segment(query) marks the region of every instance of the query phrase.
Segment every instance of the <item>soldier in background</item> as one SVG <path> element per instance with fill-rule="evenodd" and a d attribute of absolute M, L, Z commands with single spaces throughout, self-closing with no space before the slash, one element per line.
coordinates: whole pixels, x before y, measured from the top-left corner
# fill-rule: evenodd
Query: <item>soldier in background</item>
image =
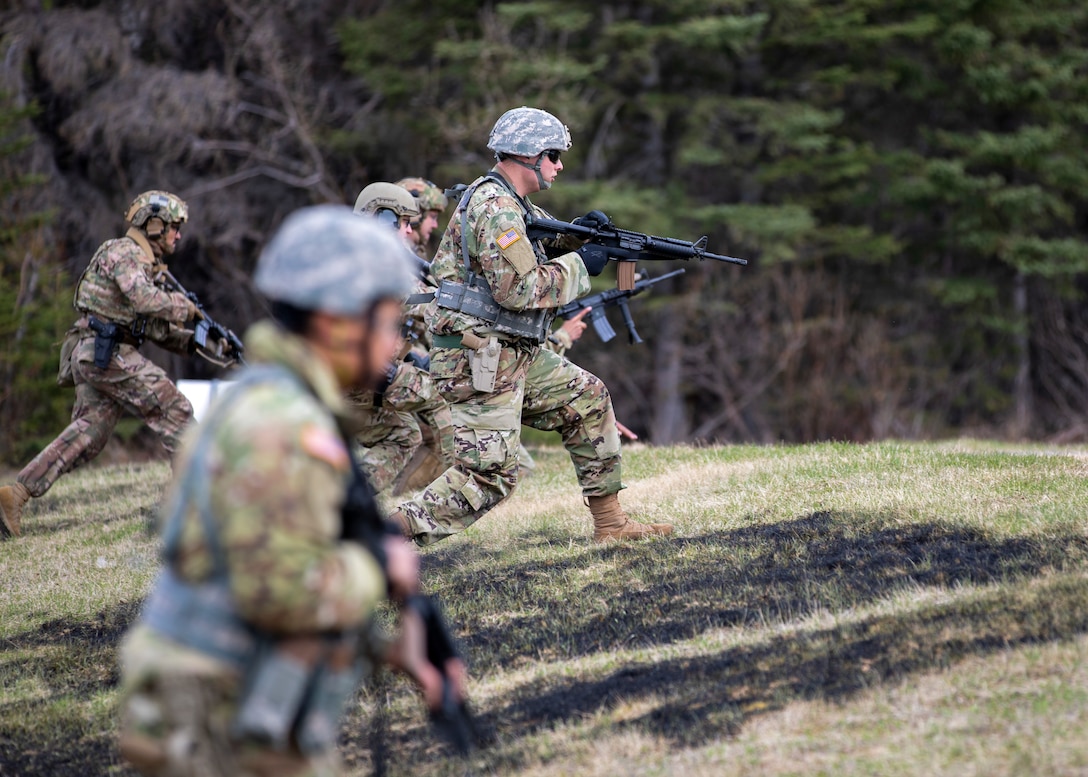
<path fill-rule="evenodd" d="M 391 493 L 397 495 L 421 487 L 429 482 L 452 463 L 452 426 L 444 429 L 445 439 L 440 439 L 435 433 L 435 429 L 417 415 L 422 441 L 394 481 Z M 421 177 L 406 177 L 395 182 L 415 198 L 421 214 L 414 222 L 409 244 L 414 253 L 429 266 L 434 250 L 431 239 L 448 204 L 448 200 L 442 189 L 432 182 Z M 412 340 L 411 352 L 418 367 L 429 363 L 430 334 L 425 320 L 426 301 L 406 305 L 406 331 Z M 415 294 L 424 295 L 434 292 L 434 284 L 429 271 L 416 283 Z"/>
<path fill-rule="evenodd" d="M 433 255 L 430 245 L 431 234 L 440 226 L 438 221 L 448 206 L 448 200 L 443 191 L 431 181 L 417 177 L 407 177 L 395 183 L 410 193 L 416 199 L 421 214 L 413 225 L 413 231 L 410 239 L 413 250 L 419 257 L 429 263 Z"/>
<path fill-rule="evenodd" d="M 528 240 L 525 222 L 530 215 L 548 216 L 526 198 L 530 194 L 550 187 L 563 167 L 560 157 L 572 145 L 568 129 L 554 115 L 536 108 L 522 107 L 505 112 L 495 123 L 487 143 L 498 161 L 491 171 L 468 186 L 453 214 L 431 268 L 441 286 L 427 316 L 433 337 L 430 373 L 454 413 L 457 462 L 414 499 L 402 502 L 391 517 L 419 544 L 428 545 L 463 530 L 510 494 L 517 483 L 521 424 L 561 434 L 594 521 L 594 541 L 670 534 L 671 524 L 641 524 L 630 519 L 619 505 L 618 493 L 622 488 L 620 442 L 610 395 L 601 380 L 542 345 L 549 335 L 555 309 L 589 292 L 589 274 L 600 274 L 608 259 L 597 252 L 580 254 L 577 240 L 548 246 Z"/>
<path fill-rule="evenodd" d="M 359 448 L 359 457 L 375 490 L 380 492 L 390 487 L 426 441 L 433 456 L 441 462 L 442 470 L 452 462 L 453 452 L 452 420 L 448 405 L 436 389 L 427 371 L 429 334 L 420 314 L 421 306 L 408 305 L 405 310 L 402 345 L 385 379 L 375 391 L 355 391 L 350 398 L 356 407 L 360 426 L 355 438 Z M 421 215 L 420 203 L 406 189 L 392 183 L 374 182 L 364 188 L 357 198 L 354 209 L 357 215 L 373 218 L 397 232 L 407 249 L 414 231 L 410 223 Z M 419 272 L 415 281 L 414 292 L 425 293 L 434 291 Z M 421 272 L 426 263 L 419 259 Z"/>
<path fill-rule="evenodd" d="M 149 191 L 137 196 L 125 213 L 129 228 L 123 237 L 106 241 L 94 254 L 76 286 L 73 304 L 80 315 L 62 345 L 58 383 L 76 387 L 76 400 L 69 426 L 17 474 L 16 483 L 0 488 L 0 536 L 20 535 L 22 510 L 31 497 L 41 497 L 60 476 L 92 460 L 102 450 L 124 412 L 140 417 L 158 436 L 164 451 L 172 456 L 178 447 L 182 431 L 194 415 L 191 405 L 162 369 L 138 352 L 146 338 L 173 352 L 193 354 L 193 332 L 183 326 L 199 315 L 196 306 L 183 294 L 166 291 L 153 281 L 160 264 L 174 253 L 189 212 L 185 201 L 165 191 Z"/>
<path fill-rule="evenodd" d="M 417 553 L 393 527 L 383 530 L 372 493 L 353 465 L 349 452 L 352 416 L 343 398 L 346 390 L 374 384 L 382 375 L 397 345 L 402 299 L 412 283 L 403 246 L 387 229 L 353 215 L 348 207 L 327 205 L 304 209 L 288 218 L 260 256 L 254 282 L 271 303 L 273 320 L 255 323 L 245 335 L 251 365 L 210 410 L 210 418 L 186 436 L 162 515 L 165 567 L 121 649 L 123 695 L 119 745 L 123 757 L 143 774 L 161 777 L 226 777 L 262 775 L 334 775 L 340 772 L 336 747 L 342 713 L 359 680 L 359 641 L 371 647 L 369 654 L 407 672 L 421 689 L 430 710 L 441 708 L 444 683 L 463 699 L 463 663 L 435 667 L 426 660 L 422 625 L 412 609 L 403 611 L 399 640 L 385 645 L 366 638 L 378 605 L 388 598 L 402 602 L 418 590 Z M 354 528 L 360 519 L 375 530 L 361 543 Z"/>

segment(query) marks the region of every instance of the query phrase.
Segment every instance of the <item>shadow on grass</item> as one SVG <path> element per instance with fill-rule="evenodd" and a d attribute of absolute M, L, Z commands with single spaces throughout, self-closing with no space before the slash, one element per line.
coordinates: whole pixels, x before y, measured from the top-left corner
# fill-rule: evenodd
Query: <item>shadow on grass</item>
<path fill-rule="evenodd" d="M 119 640 L 138 612 L 140 603 L 123 603 L 98 614 L 94 620 L 84 621 L 62 618 L 42 624 L 39 628 L 0 640 L 0 689 L 26 678 L 34 678 L 43 690 L 32 700 L 0 701 L 0 773 L 29 777 L 127 775 L 135 772 L 117 770 L 120 762 L 112 735 L 87 734 L 88 725 L 78 708 L 72 708 L 69 719 L 59 716 L 53 708 L 59 700 L 69 699 L 76 703 L 85 701 L 116 686 L 118 681 L 116 650 Z M 29 651 L 30 657 L 16 661 L 8 654 Z M 92 725 L 94 732 L 100 732 L 100 726 Z"/>
<path fill-rule="evenodd" d="M 555 561 L 506 567 L 483 548 L 465 545 L 425 557 L 425 574 L 450 577 L 448 589 L 486 598 L 488 622 L 458 621 L 474 672 L 482 676 L 495 667 L 580 657 L 620 647 L 651 647 L 689 639 L 709 629 L 792 621 L 819 612 L 835 612 L 872 603 L 897 593 L 929 586 L 950 587 L 1020 581 L 1026 585 L 995 588 L 945 604 L 911 608 L 826 629 L 805 629 L 706 657 L 628 664 L 606 677 L 592 680 L 544 678 L 513 691 L 505 702 L 487 712 L 484 722 L 507 741 L 624 706 L 652 710 L 620 724 L 685 745 L 698 745 L 736 732 L 752 716 L 774 711 L 797 699 L 842 700 L 859 691 L 1011 646 L 1066 639 L 1088 632 L 1088 581 L 1063 575 L 1027 586 L 1028 580 L 1088 566 L 1088 539 L 1080 535 L 995 539 L 978 530 L 908 522 L 895 516 L 817 513 L 790 522 L 756 526 L 675 541 L 619 545 Z M 640 586 L 627 592 L 605 583 L 572 584 L 596 564 L 606 563 L 616 576 L 634 571 Z M 523 763 L 516 747 L 489 756 L 490 766 L 515 769 Z M 552 599 L 540 598 L 549 588 L 534 581 L 542 575 L 566 579 L 552 586 Z M 414 749 L 409 736 L 397 746 Z"/>
<path fill-rule="evenodd" d="M 977 529 L 905 522 L 897 516 L 818 513 L 788 522 L 753 526 L 691 538 L 610 545 L 539 562 L 510 565 L 486 548 L 465 544 L 423 557 L 424 580 L 441 576 L 445 586 L 442 595 L 450 601 L 468 596 L 490 603 L 472 611 L 479 618 L 458 621 L 477 672 L 537 657 L 543 649 L 550 658 L 571 658 L 621 647 L 653 646 L 689 639 L 709 629 L 789 621 L 822 611 L 833 612 L 870 603 L 898 591 L 923 586 L 977 585 L 1038 576 L 1063 569 L 1088 567 L 1088 538 L 1079 535 L 994 539 Z M 635 588 L 623 591 L 621 575 L 636 580 Z"/>
<path fill-rule="evenodd" d="M 126 506 L 122 510 L 119 504 L 116 511 L 97 511 L 87 518 L 55 518 L 53 511 L 68 514 L 59 503 L 43 506 L 35 505 L 33 510 L 25 517 L 22 526 L 22 532 L 25 537 L 51 535 L 64 531 L 81 528 L 90 525 L 105 525 L 134 520 L 149 531 L 153 531 L 158 519 L 159 504 L 155 503 Z M 100 500 L 95 503 L 109 505 L 108 501 Z"/>
<path fill-rule="evenodd" d="M 839 612 L 922 587 L 950 587 L 1017 581 L 1024 585 L 1000 587 L 828 627 L 799 628 L 702 657 L 628 663 L 606 676 L 583 680 L 553 674 L 518 687 L 480 715 L 501 744 L 474 757 L 486 771 L 516 773 L 531 756 L 521 748 L 526 735 L 565 723 L 582 721 L 621 705 L 640 712 L 601 725 L 626 727 L 694 746 L 738 731 L 747 721 L 799 699 L 844 700 L 862 690 L 1011 646 L 1066 639 L 1088 631 L 1088 581 L 1058 572 L 1088 568 L 1088 538 L 1073 535 L 1001 538 L 976 529 L 916 523 L 895 515 L 816 513 L 796 520 L 668 541 L 568 549 L 565 541 L 525 562 L 468 542 L 437 549 L 423 557 L 424 578 L 440 585 L 466 647 L 474 674 L 481 677 L 500 667 L 560 661 L 628 647 L 663 645 L 689 639 L 710 629 L 794 621 L 818 612 Z M 55 621 L 0 642 L 0 688 L 26 672 L 42 678 L 53 700 L 67 695 L 80 702 L 115 684 L 116 643 L 138 608 L 123 604 L 90 623 Z M 17 723 L 49 708 L 48 699 L 0 704 L 0 762 L 16 775 L 121 775 L 111 733 L 89 733 L 75 717 L 52 730 Z M 422 765 L 443 757 L 430 733 L 402 724 L 389 733 L 387 745 L 397 763 Z M 367 751 L 368 735 L 358 728 L 346 733 L 349 752 Z M 38 651 L 18 666 L 5 652 Z M 525 542 L 551 543 L 538 535 Z"/>

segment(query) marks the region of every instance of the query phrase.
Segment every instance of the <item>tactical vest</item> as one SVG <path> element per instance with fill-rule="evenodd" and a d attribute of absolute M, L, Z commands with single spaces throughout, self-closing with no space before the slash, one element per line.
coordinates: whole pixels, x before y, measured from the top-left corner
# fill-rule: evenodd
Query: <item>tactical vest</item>
<path fill-rule="evenodd" d="M 230 393 L 224 397 L 200 430 L 190 463 L 169 507 L 164 536 L 166 564 L 144 606 L 140 620 L 158 633 L 178 643 L 225 661 L 245 677 L 231 728 L 232 734 L 242 739 L 257 740 L 281 751 L 294 744 L 304 753 L 318 753 L 336 746 L 340 718 L 357 685 L 363 667 L 358 657 L 338 667 L 328 661 L 333 648 L 356 655 L 354 633 L 314 635 L 324 653 L 311 665 L 280 649 L 280 638 L 261 632 L 242 620 L 236 612 L 230 591 L 226 558 L 213 518 L 208 485 L 208 459 L 213 433 L 227 412 L 254 384 L 276 382 L 303 386 L 299 378 L 281 365 L 261 365 L 249 368 Z M 185 510 L 192 503 L 197 507 L 203 532 L 213 557 L 213 573 L 209 580 L 195 583 L 181 579 L 173 570 L 171 562 L 177 559 Z M 356 470 L 353 474 L 364 485 L 364 498 L 370 493 Z M 347 499 L 344 508 L 353 507 Z"/>
<path fill-rule="evenodd" d="M 534 340 L 538 345 L 546 340 L 555 316 L 554 309 L 542 309 L 515 311 L 503 307 L 496 302 L 487 280 L 473 271 L 468 246 L 467 210 L 470 201 L 479 186 L 489 180 L 497 182 L 520 204 L 526 217 L 531 211 L 522 197 L 499 175 L 490 170 L 486 175 L 465 190 L 459 202 L 461 231 L 460 238 L 462 256 L 467 277 L 465 282 L 442 280 L 435 294 L 435 302 L 439 307 L 465 313 L 486 323 L 487 328 L 496 332 Z M 542 253 L 537 249 L 538 263 Z"/>
<path fill-rule="evenodd" d="M 85 317 L 92 316 L 102 322 L 116 324 L 123 330 L 124 342 L 139 347 L 144 341 L 148 321 L 147 317 L 132 312 L 131 316 L 118 316 L 117 311 L 101 309 L 92 302 L 93 294 L 90 298 L 82 292 L 89 273 L 93 272 L 98 275 L 97 259 L 103 252 L 104 244 L 92 257 L 78 279 L 73 299 L 73 307 Z M 155 265 L 155 256 L 147 237 L 136 228 L 130 227 L 124 236 L 109 243 L 127 239 L 133 241 L 148 260 L 151 265 Z"/>

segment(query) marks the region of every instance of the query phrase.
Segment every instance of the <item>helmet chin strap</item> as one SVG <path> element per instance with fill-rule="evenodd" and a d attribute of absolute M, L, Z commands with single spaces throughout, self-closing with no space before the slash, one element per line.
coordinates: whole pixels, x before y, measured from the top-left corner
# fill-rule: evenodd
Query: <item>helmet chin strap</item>
<path fill-rule="evenodd" d="M 536 176 L 540 190 L 548 190 L 551 186 L 551 182 L 546 181 L 541 174 L 541 167 L 544 156 L 544 150 L 537 155 L 535 164 L 531 165 L 512 156 L 508 158 L 517 164 L 534 172 Z"/>

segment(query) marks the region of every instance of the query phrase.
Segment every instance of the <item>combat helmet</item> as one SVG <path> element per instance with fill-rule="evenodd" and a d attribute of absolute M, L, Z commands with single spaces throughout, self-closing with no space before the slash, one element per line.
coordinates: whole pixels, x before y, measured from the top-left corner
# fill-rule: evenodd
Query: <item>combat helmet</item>
<path fill-rule="evenodd" d="M 382 299 L 403 297 L 411 292 L 413 276 L 408 263 L 408 253 L 395 233 L 372 220 L 358 218 L 344 205 L 317 205 L 296 211 L 288 217 L 260 255 L 254 277 L 255 287 L 270 300 L 284 302 L 303 310 L 318 310 L 333 314 L 354 316 L 365 312 Z"/>
<path fill-rule="evenodd" d="M 125 219 L 132 226 L 142 230 L 152 239 L 161 237 L 167 225 L 184 223 L 188 216 L 188 205 L 177 196 L 168 192 L 157 190 L 151 190 L 138 195 L 133 201 L 126 212 Z"/>
<path fill-rule="evenodd" d="M 572 143 L 568 128 L 553 115 L 540 109 L 523 106 L 507 111 L 497 120 L 489 136 L 487 147 L 498 154 L 534 157 L 550 149 L 565 151 L 571 147 Z"/>
<path fill-rule="evenodd" d="M 444 211 L 448 206 L 448 200 L 443 191 L 433 182 L 417 177 L 408 177 L 397 181 L 396 185 L 404 189 L 415 197 L 422 212 L 432 211 Z"/>
<path fill-rule="evenodd" d="M 372 215 L 380 222 L 395 228 L 400 218 L 405 216 L 414 219 L 421 215 L 420 206 L 412 195 L 399 185 L 386 182 L 376 182 L 368 185 L 359 193 L 353 210 L 356 215 Z"/>

